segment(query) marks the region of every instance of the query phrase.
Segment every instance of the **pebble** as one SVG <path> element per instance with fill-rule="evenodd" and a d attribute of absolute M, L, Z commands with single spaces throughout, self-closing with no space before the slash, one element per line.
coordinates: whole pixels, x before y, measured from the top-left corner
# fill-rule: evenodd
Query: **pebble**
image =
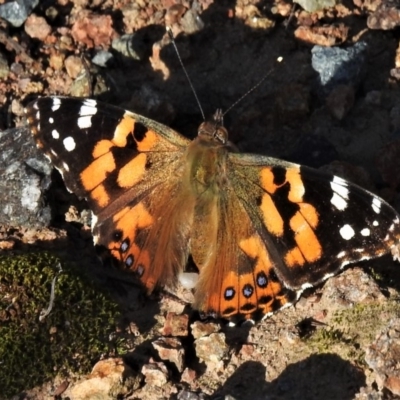
<path fill-rule="evenodd" d="M 331 46 L 338 45 L 343 43 L 347 40 L 349 28 L 343 24 L 338 24 L 336 25 L 312 26 L 300 26 L 296 29 L 294 33 L 296 38 L 305 42 L 317 45 L 326 46 Z"/>
<path fill-rule="evenodd" d="M 362 66 L 365 61 L 365 53 L 367 49 L 367 44 L 361 41 L 356 43 L 352 46 L 345 49 L 334 47 L 330 47 L 314 46 L 311 51 L 312 53 L 312 66 L 319 74 L 321 85 L 325 87 L 330 92 L 332 88 L 340 84 L 351 84 L 356 85 L 360 81 Z"/>
<path fill-rule="evenodd" d="M 395 1 L 382 1 L 378 6 L 374 12 L 368 17 L 367 21 L 367 25 L 370 29 L 391 30 L 395 28 L 400 25 L 400 3 Z"/>
<path fill-rule="evenodd" d="M 374 303 L 378 301 L 384 302 L 385 298 L 375 280 L 360 268 L 356 267 L 345 271 L 334 278 L 328 280 L 324 287 L 324 291 L 322 297 L 327 299 L 334 304 L 340 304 L 345 307 L 350 307 L 356 304 L 363 304 Z"/>
<path fill-rule="evenodd" d="M 167 368 L 164 363 L 160 362 L 154 362 L 143 365 L 141 372 L 145 377 L 145 381 L 147 385 L 152 386 L 161 387 L 168 382 L 168 372 Z"/>
<path fill-rule="evenodd" d="M 225 341 L 225 333 L 213 333 L 207 337 L 202 337 L 198 339 L 194 342 L 197 357 L 205 363 L 207 367 L 213 369 L 220 366 L 220 362 L 226 357 L 229 349 Z"/>
<path fill-rule="evenodd" d="M 25 32 L 32 38 L 37 39 L 44 42 L 46 38 L 50 35 L 52 28 L 47 22 L 45 18 L 38 16 L 35 14 L 31 14 L 27 19 L 24 26 Z"/>
<path fill-rule="evenodd" d="M 0 5 L 0 17 L 8 22 L 15 27 L 19 27 L 23 25 L 31 11 L 39 4 L 39 0 L 16 0 Z"/>
<path fill-rule="evenodd" d="M 294 0 L 294 2 L 298 4 L 305 10 L 309 12 L 313 12 L 327 8 L 334 7 L 336 3 L 335 0 Z"/>
<path fill-rule="evenodd" d="M 198 339 L 202 337 L 207 336 L 218 331 L 219 331 L 220 328 L 218 324 L 212 323 L 204 323 L 200 321 L 197 321 L 190 325 L 191 329 L 191 332 L 194 338 Z"/>
<path fill-rule="evenodd" d="M 166 360 L 171 362 L 175 365 L 179 372 L 183 372 L 184 363 L 185 351 L 180 340 L 176 338 L 168 338 L 162 337 L 152 342 L 152 345 L 157 352 L 159 356 L 162 360 Z"/>
<path fill-rule="evenodd" d="M 169 312 L 166 316 L 165 322 L 163 327 L 161 330 L 161 335 L 172 336 L 188 336 L 188 326 L 189 318 L 187 314 L 182 314 L 178 315 L 174 312 Z"/>
<path fill-rule="evenodd" d="M 377 384 L 379 389 L 387 388 L 389 390 L 396 396 L 400 396 L 400 318 L 393 318 L 385 329 L 378 335 L 373 343 L 366 350 L 365 360 L 369 366 L 374 370 Z"/>
<path fill-rule="evenodd" d="M 64 394 L 67 398 L 85 400 L 89 400 L 95 398 L 98 400 L 108 400 L 111 398 L 121 398 L 139 387 L 142 377 L 134 372 L 127 364 L 125 364 L 122 358 L 110 358 L 98 362 L 94 367 L 90 375 L 84 380 L 75 384 L 66 390 Z"/>

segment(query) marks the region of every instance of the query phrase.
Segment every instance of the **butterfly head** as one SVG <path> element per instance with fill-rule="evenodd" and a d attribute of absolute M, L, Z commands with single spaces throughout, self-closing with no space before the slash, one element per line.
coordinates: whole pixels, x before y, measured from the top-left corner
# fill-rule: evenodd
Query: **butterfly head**
<path fill-rule="evenodd" d="M 228 142 L 228 132 L 223 125 L 223 114 L 221 109 L 218 109 L 213 116 L 211 120 L 203 122 L 200 126 L 198 132 L 198 137 L 202 142 L 207 143 L 213 146 L 218 145 L 222 146 L 226 146 Z"/>

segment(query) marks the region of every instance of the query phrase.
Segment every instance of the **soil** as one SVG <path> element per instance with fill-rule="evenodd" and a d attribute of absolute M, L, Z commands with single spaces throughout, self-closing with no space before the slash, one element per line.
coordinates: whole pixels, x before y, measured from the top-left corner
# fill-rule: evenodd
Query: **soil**
<path fill-rule="evenodd" d="M 2 20 L 0 38 L 4 74 L 0 79 L 0 127 L 25 129 L 23 106 L 36 96 L 57 94 L 90 97 L 131 110 L 168 125 L 189 138 L 194 138 L 203 117 L 165 29 L 166 22 L 172 27 L 179 53 L 207 118 L 218 109 L 229 110 L 224 120 L 231 138 L 240 151 L 263 154 L 327 170 L 353 181 L 378 194 L 400 211 L 399 183 L 400 129 L 400 51 L 397 27 L 400 18 L 396 2 L 348 0 L 318 11 L 305 11 L 300 5 L 282 1 L 222 0 L 174 1 L 60 0 L 39 3 L 21 27 L 12 27 Z M 23 253 L 37 249 L 52 250 L 69 261 L 84 264 L 88 273 L 103 285 L 108 286 L 122 311 L 121 323 L 131 337 L 124 356 L 90 375 L 63 374 L 34 388 L 21 388 L 21 399 L 67 398 L 188 399 L 322 399 L 367 399 L 400 398 L 400 388 L 396 386 L 396 369 L 391 379 L 382 378 L 386 373 L 365 360 L 365 353 L 399 315 L 400 267 L 388 257 L 358 264 L 304 294 L 298 303 L 253 326 L 230 327 L 223 323 L 208 320 L 206 328 L 198 324 L 199 317 L 190 308 L 191 293 L 184 291 L 144 299 L 130 277 L 102 267 L 93 249 L 85 203 L 65 191 L 61 178 L 53 173 L 50 200 L 53 218 L 50 227 L 30 223 L 25 226 L 0 225 L 0 243 L 3 254 Z M 334 83 L 323 85 L 312 63 L 316 47 L 350 49 L 361 43 L 366 49 L 355 61 L 356 68 Z M 93 56 L 112 56 L 104 66 L 95 65 Z M 115 382 L 120 378 L 124 383 L 116 389 Z M 177 341 L 157 342 L 171 337 Z M 399 366 L 399 354 L 392 356 Z M 186 319 L 175 321 L 182 313 Z"/>

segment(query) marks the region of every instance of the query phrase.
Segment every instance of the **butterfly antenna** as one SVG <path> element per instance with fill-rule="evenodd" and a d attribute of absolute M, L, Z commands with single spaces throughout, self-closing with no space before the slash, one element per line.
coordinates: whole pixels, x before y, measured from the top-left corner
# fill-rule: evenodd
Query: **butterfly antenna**
<path fill-rule="evenodd" d="M 198 97 L 194 87 L 187 71 L 184 65 L 177 47 L 171 28 L 167 25 L 166 30 L 171 40 L 172 44 L 173 45 L 179 61 L 182 68 L 185 74 L 191 89 L 193 93 L 201 113 L 204 121 L 205 119 L 205 115 Z"/>
<path fill-rule="evenodd" d="M 245 98 L 262 84 L 270 75 L 274 70 L 274 68 L 271 68 L 258 83 L 251 88 L 245 93 L 227 109 L 222 115 L 222 117 L 224 116 L 233 108 Z M 283 61 L 283 57 L 278 57 L 277 60 L 279 63 Z"/>

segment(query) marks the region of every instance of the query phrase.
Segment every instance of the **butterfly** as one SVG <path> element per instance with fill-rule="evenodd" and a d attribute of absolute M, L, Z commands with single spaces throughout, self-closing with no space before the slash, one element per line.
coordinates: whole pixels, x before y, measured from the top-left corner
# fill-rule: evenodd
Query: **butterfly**
<path fill-rule="evenodd" d="M 26 110 L 27 121 L 37 144 L 63 176 L 66 187 L 78 196 L 86 199 L 93 214 L 92 229 L 95 245 L 106 248 L 121 266 L 136 273 L 149 294 L 155 289 L 182 281 L 195 290 L 194 307 L 204 314 L 233 321 L 258 320 L 295 301 L 304 289 L 324 281 L 348 264 L 380 256 L 390 252 L 398 259 L 400 221 L 398 213 L 381 198 L 337 176 L 267 156 L 239 153 L 229 141 L 221 112 L 217 111 L 213 118 L 200 124 L 196 138 L 191 141 L 168 127 L 141 115 L 89 99 L 62 97 L 43 97 L 29 104 Z M 197 280 L 187 279 L 186 266 L 190 258 L 198 269 Z"/>

